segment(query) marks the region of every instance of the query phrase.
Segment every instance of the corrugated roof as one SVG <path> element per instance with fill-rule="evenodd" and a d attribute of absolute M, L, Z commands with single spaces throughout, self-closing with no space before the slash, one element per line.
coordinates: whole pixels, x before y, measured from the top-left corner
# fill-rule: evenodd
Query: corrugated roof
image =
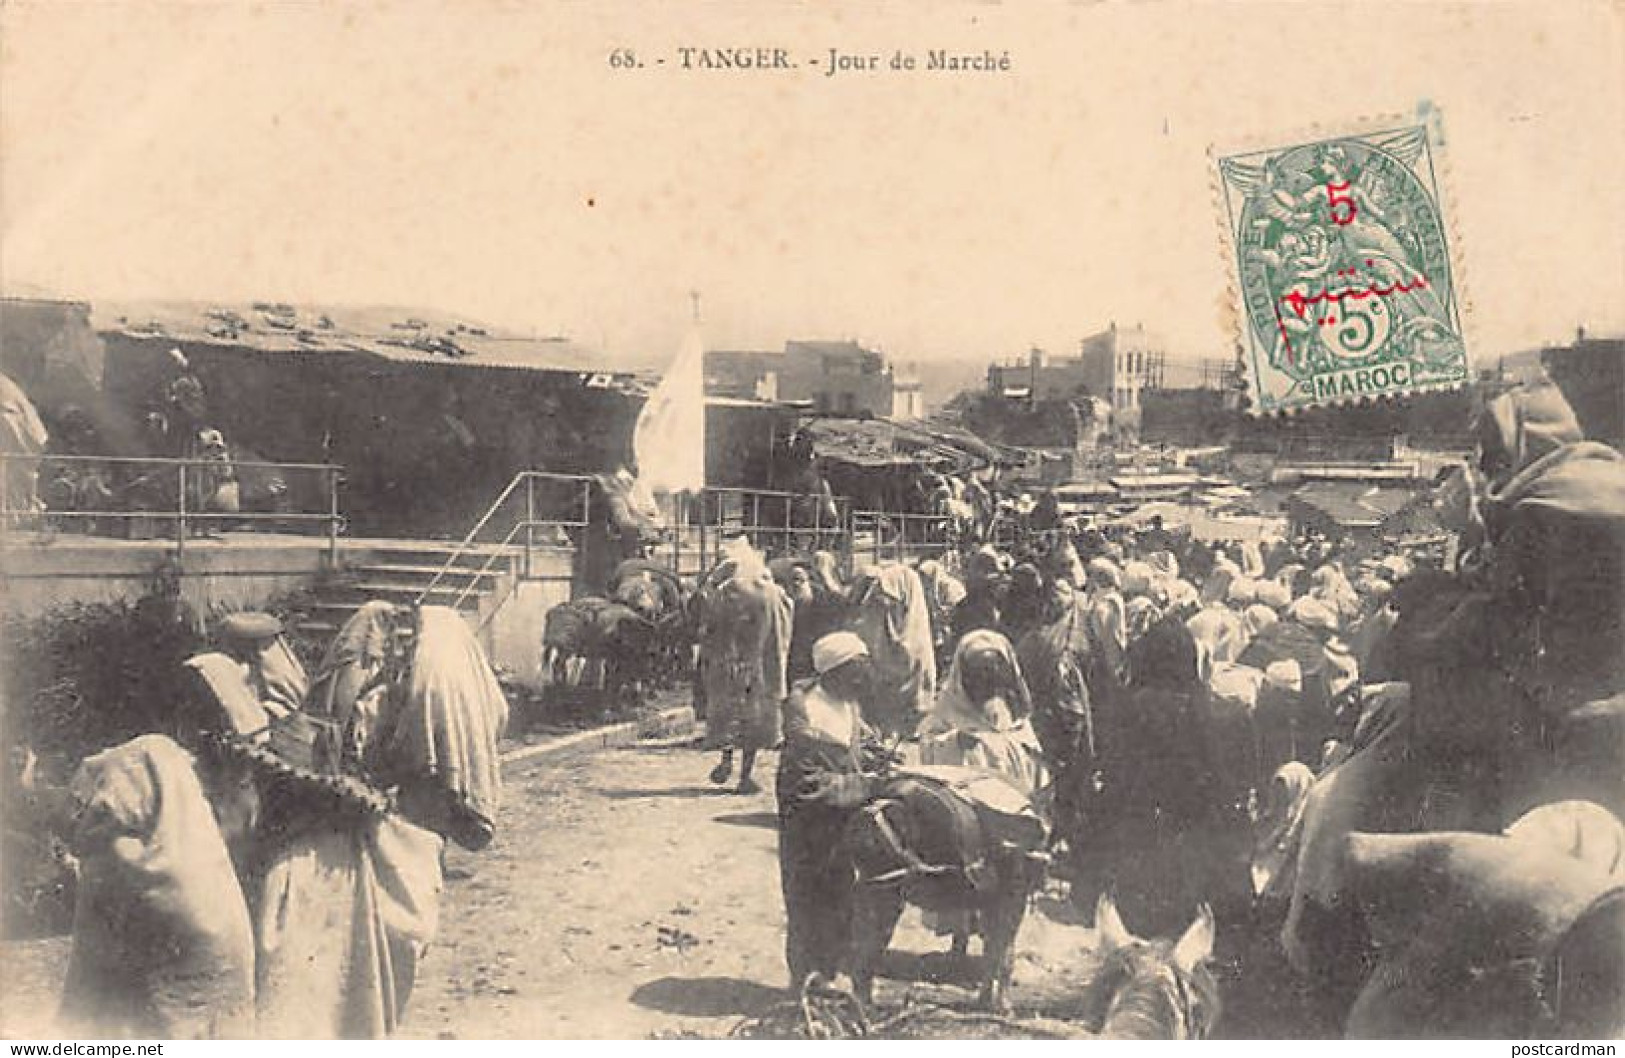
<path fill-rule="evenodd" d="M 1331 482 L 1318 482 L 1306 485 L 1292 493 L 1288 500 L 1305 505 L 1324 515 L 1337 524 L 1347 528 L 1371 528 L 1379 526 L 1410 504 L 1417 496 L 1412 490 Z"/>
<path fill-rule="evenodd" d="M 142 338 L 167 338 L 190 344 L 208 344 L 278 353 L 362 352 L 394 361 L 542 370 L 588 371 L 621 374 L 605 367 L 603 355 L 562 337 L 538 337 L 503 331 L 463 317 L 390 307 L 298 306 L 277 303 L 105 302 L 92 306 L 92 323 L 98 331 Z"/>
<path fill-rule="evenodd" d="M 811 437 L 819 455 L 854 465 L 874 467 L 938 463 L 945 463 L 957 470 L 973 469 L 997 458 L 999 453 L 970 433 L 940 424 L 902 423 L 880 419 L 811 418 L 801 426 Z"/>

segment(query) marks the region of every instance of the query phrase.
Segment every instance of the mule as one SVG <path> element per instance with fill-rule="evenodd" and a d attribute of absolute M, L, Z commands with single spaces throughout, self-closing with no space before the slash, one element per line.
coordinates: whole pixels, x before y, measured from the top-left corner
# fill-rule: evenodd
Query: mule
<path fill-rule="evenodd" d="M 1196 917 L 1177 939 L 1144 940 L 1131 933 L 1123 923 L 1111 895 L 1102 895 L 1097 901 L 1095 923 L 1102 962 L 1085 989 L 1082 1002 L 1082 1020 L 1106 1039 L 1199 1040 L 1208 1037 L 1221 1013 L 1219 989 L 1209 967 L 1213 954 L 1216 929 L 1213 913 L 1205 903 L 1199 907 Z"/>
<path fill-rule="evenodd" d="M 855 815 L 844 836 L 846 851 L 857 870 L 851 930 L 851 974 L 856 994 L 864 1004 L 872 1002 L 874 968 L 887 949 L 904 907 L 909 904 L 942 914 L 974 914 L 984 943 L 984 964 L 979 1003 L 992 1011 L 1006 1011 L 1015 940 L 1031 897 L 1043 884 L 1047 863 L 1047 829 L 1039 818 L 979 807 L 948 783 L 920 774 L 903 773 L 889 781 L 875 799 Z M 1022 799 L 998 777 L 989 778 L 1012 797 Z"/>
<path fill-rule="evenodd" d="M 1557 853 L 1543 841 L 1460 831 L 1402 835 L 1355 833 L 1345 839 L 1350 899 L 1363 915 L 1379 958 L 1349 1012 L 1344 1032 L 1351 1038 L 1614 1039 L 1625 1033 L 1625 889 L 1614 876 L 1578 856 Z"/>
<path fill-rule="evenodd" d="M 689 614 L 689 592 L 675 572 L 646 559 L 632 559 L 622 562 L 611 577 L 609 595 L 611 601 L 627 606 L 651 623 L 653 630 L 652 656 L 649 660 L 650 676 L 662 682 L 673 681 L 686 670 L 693 648 L 694 637 Z"/>
<path fill-rule="evenodd" d="M 544 623 L 542 665 L 555 687 L 570 685 L 570 664 L 574 659 L 598 667 L 598 688 L 611 696 L 637 695 L 643 683 L 652 676 L 660 652 L 658 632 L 654 623 L 627 604 L 589 596 L 563 603 L 548 611 Z"/>

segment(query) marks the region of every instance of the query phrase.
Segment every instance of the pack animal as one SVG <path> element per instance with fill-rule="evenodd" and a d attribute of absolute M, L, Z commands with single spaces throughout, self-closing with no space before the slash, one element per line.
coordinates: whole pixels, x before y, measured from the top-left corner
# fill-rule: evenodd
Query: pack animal
<path fill-rule="evenodd" d="M 659 651 L 659 640 L 655 623 L 627 604 L 595 597 L 586 597 L 557 605 L 545 616 L 542 665 L 554 686 L 561 687 L 580 682 L 571 678 L 572 661 L 582 661 L 583 669 L 596 667 L 598 688 L 608 695 L 621 696 L 638 694 L 643 683 L 652 678 Z"/>
<path fill-rule="evenodd" d="M 1127 930 L 1110 895 L 1102 895 L 1096 903 L 1096 925 L 1102 962 L 1083 993 L 1082 1020 L 1107 1039 L 1176 1040 L 1206 1039 L 1222 1012 L 1218 988 L 1210 968 L 1216 929 L 1212 911 L 1202 904 L 1195 919 L 1177 940 L 1165 939 L 1146 941 Z"/>
<path fill-rule="evenodd" d="M 871 1002 L 875 966 L 888 947 L 903 908 L 909 904 L 941 913 L 971 912 L 978 918 L 985 951 L 980 1003 L 993 1010 L 1006 1010 L 1014 944 L 1031 895 L 1042 885 L 1048 858 L 1042 850 L 1045 838 L 1041 823 L 1028 834 L 1001 834 L 989 817 L 942 783 L 904 775 L 891 781 L 876 799 L 855 816 L 845 835 L 846 848 L 856 868 L 857 882 L 853 902 L 851 970 L 856 994 L 866 1004 Z"/>

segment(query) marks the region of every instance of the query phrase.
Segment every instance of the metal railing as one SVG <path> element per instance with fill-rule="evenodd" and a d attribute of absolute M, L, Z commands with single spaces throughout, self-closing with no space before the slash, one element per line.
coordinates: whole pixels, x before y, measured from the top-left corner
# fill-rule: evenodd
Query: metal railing
<path fill-rule="evenodd" d="M 848 498 L 776 490 L 718 486 L 705 488 L 698 497 L 677 505 L 678 517 L 672 520 L 668 552 L 674 573 L 707 571 L 720 560 L 722 544 L 727 539 L 744 535 L 756 549 L 770 556 L 794 552 L 832 551 L 844 559 L 850 554 L 852 503 Z M 696 560 L 691 569 L 687 560 L 691 555 Z"/>
<path fill-rule="evenodd" d="M 852 551 L 855 556 L 867 550 L 872 562 L 890 559 L 904 561 L 911 558 L 940 555 L 957 547 L 952 516 L 943 514 L 898 513 L 876 510 L 859 510 L 854 512 L 852 526 Z"/>
<path fill-rule="evenodd" d="M 666 500 L 665 521 L 653 554 L 679 576 L 700 575 L 720 561 L 725 540 L 741 536 L 769 557 L 792 552 L 830 551 L 849 573 L 859 552 L 866 549 L 872 561 L 937 555 L 956 547 L 951 516 L 854 509 L 851 498 L 738 487 L 710 487 L 697 494 Z M 449 605 L 459 609 L 500 563 L 520 564 L 509 590 L 483 611 L 480 628 L 487 624 L 522 580 L 537 578 L 535 556 L 542 551 L 574 552 L 591 518 L 593 477 L 524 470 L 516 475 L 454 549 L 416 598 L 419 605 L 436 589 L 456 592 Z M 561 485 L 571 493 L 567 504 L 558 503 Z M 464 563 L 471 554 L 483 557 L 478 566 Z M 556 491 L 551 498 L 541 495 L 549 486 Z"/>
<path fill-rule="evenodd" d="M 0 453 L 0 538 L 19 531 L 59 531 L 62 522 L 79 523 L 86 535 L 94 535 L 106 523 L 122 523 L 125 538 L 145 538 L 133 534 L 156 528 L 168 529 L 162 536 L 175 541 L 177 561 L 184 559 L 187 543 L 200 527 L 266 524 L 297 530 L 307 526 L 321 526 L 327 537 L 329 563 L 337 563 L 338 537 L 345 524 L 338 503 L 338 487 L 344 468 L 329 463 L 287 463 L 192 458 Z M 264 494 L 256 499 L 280 505 L 293 495 L 322 496 L 322 510 L 277 509 L 273 510 L 241 509 L 244 471 L 259 479 Z M 221 510 L 215 498 L 223 485 L 237 484 L 239 510 Z M 320 475 L 319 489 L 291 487 L 301 475 Z"/>
<path fill-rule="evenodd" d="M 533 576 L 537 550 L 567 550 L 570 546 L 566 535 L 564 544 L 536 542 L 538 530 L 556 535 L 587 527 L 590 513 L 592 477 L 537 471 L 520 471 L 515 476 L 449 556 L 415 601 L 421 605 L 431 592 L 453 575 L 468 577 L 449 605 L 458 609 L 502 560 L 511 563 L 516 549 L 521 549 L 523 579 Z M 563 485 L 572 499 L 579 498 L 579 512 L 569 508 L 559 513 L 538 494 L 538 490 Z M 499 542 L 482 544 L 480 536 L 493 526 L 507 526 Z M 475 570 L 460 566 L 465 556 L 484 552 L 484 562 Z M 522 507 L 510 521 L 499 517 L 506 508 L 517 506 L 522 498 Z M 506 595 L 481 618 L 481 629 L 506 599 Z"/>

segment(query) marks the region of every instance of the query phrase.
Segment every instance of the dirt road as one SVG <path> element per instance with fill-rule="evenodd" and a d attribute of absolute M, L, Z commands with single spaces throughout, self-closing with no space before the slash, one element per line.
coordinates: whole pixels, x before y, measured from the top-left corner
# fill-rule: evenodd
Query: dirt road
<path fill-rule="evenodd" d="M 479 856 L 453 855 L 452 875 L 473 869 L 474 877 L 448 879 L 440 942 L 423 964 L 406 1036 L 640 1038 L 653 1034 L 717 1036 L 779 1002 L 786 980 L 771 781 L 774 757 L 763 760 L 764 793 L 744 797 L 712 787 L 705 778 L 714 760 L 682 742 L 662 741 L 510 773 L 499 846 Z M 1018 984 L 1047 965 L 1071 962 L 1091 940 L 1086 930 L 1036 918 L 1025 932 Z M 897 932 L 895 965 L 904 976 L 931 977 L 947 960 L 924 956 L 946 949 L 910 912 Z M 971 995 L 954 985 L 934 991 Z M 883 985 L 881 996 L 902 986 Z"/>
<path fill-rule="evenodd" d="M 766 754 L 758 772 L 766 791 L 741 797 L 706 781 L 714 759 L 683 740 L 667 740 L 508 769 L 500 831 L 494 846 L 479 855 L 451 851 L 438 939 L 423 961 L 402 1036 L 422 1038 L 644 1038 L 651 1035 L 722 1037 L 742 1019 L 777 1005 L 786 984 L 772 780 L 776 757 Z M 48 1034 L 66 961 L 66 937 L 4 945 L 0 1035 L 13 1038 Z M 927 933 L 911 910 L 899 928 L 885 973 L 926 982 L 912 986 L 882 980 L 878 998 L 894 998 L 907 986 L 926 999 L 969 1002 L 974 984 L 944 957 L 946 942 Z M 1092 939 L 1088 931 L 1037 914 L 1023 930 L 1016 979 L 1018 1004 L 1049 986 L 1062 991 Z M 1050 901 L 1051 913 L 1065 918 L 1067 911 Z"/>

